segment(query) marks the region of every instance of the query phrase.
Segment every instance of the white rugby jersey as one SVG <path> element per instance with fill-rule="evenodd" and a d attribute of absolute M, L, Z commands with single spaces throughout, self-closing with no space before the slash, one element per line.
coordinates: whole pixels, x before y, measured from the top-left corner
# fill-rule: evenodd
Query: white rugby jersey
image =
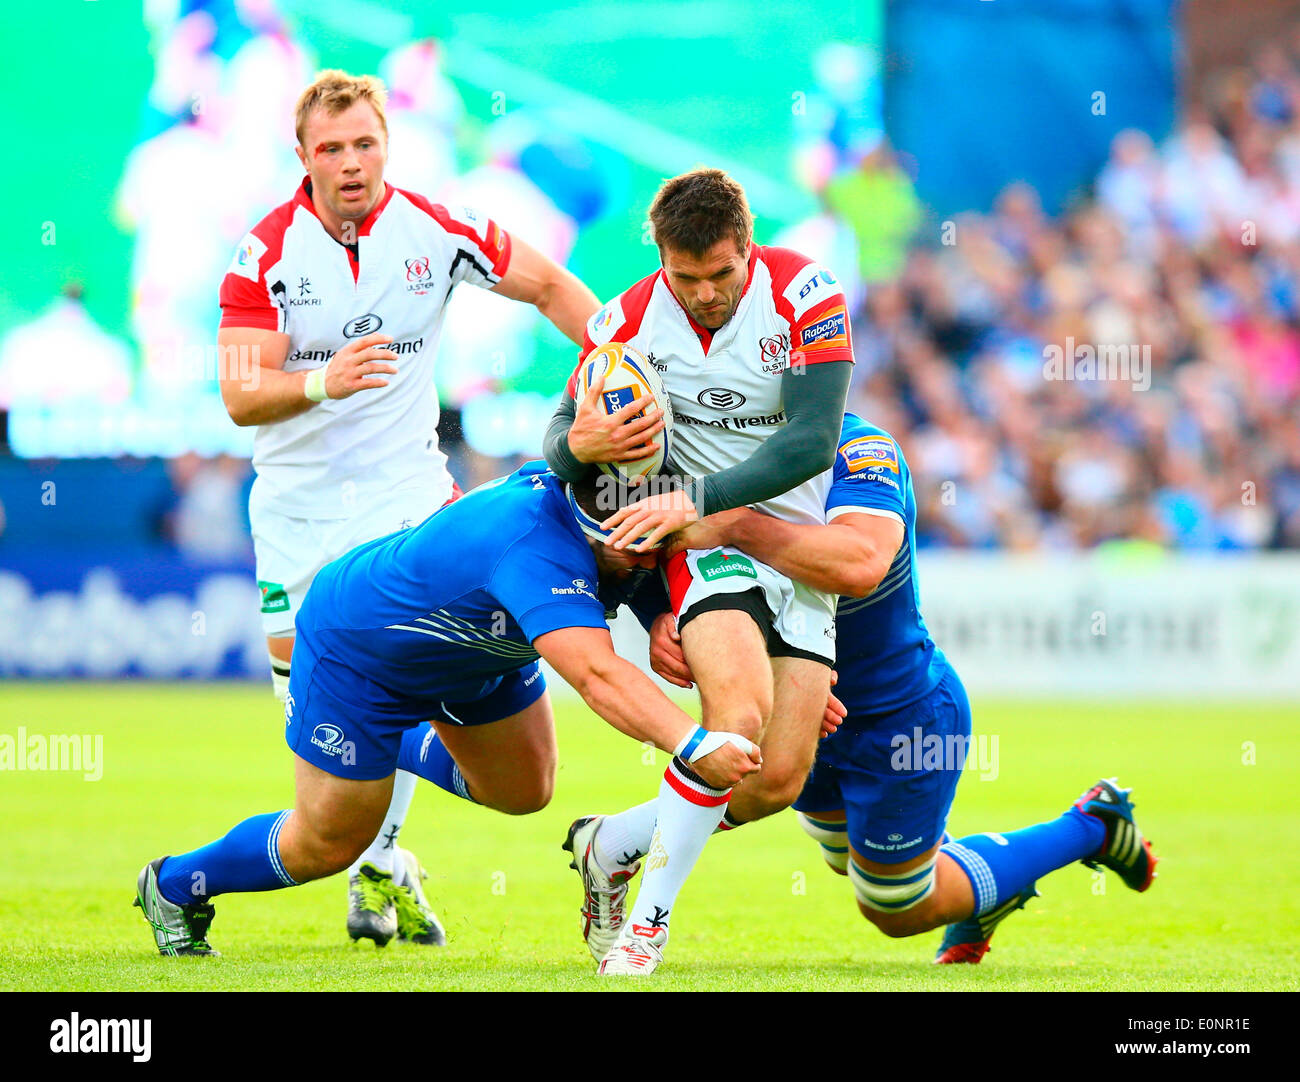
<path fill-rule="evenodd" d="M 387 184 L 381 201 L 358 228 L 355 247 L 333 240 L 316 216 L 306 178 L 292 200 L 271 212 L 245 236 L 221 285 L 222 327 L 252 327 L 288 333 L 291 342 L 283 370 L 290 372 L 322 367 L 348 340 L 379 331 L 392 335 L 397 369 L 387 387 L 362 390 L 346 399 L 324 401 L 292 418 L 259 426 L 254 441 L 257 499 L 289 516 L 308 518 L 344 518 L 379 491 L 426 484 L 439 502 L 450 496 L 452 482 L 435 434 L 440 411 L 432 371 L 447 304 L 454 285 L 464 280 L 489 289 L 507 272 L 511 248 L 509 236 L 487 217 L 468 208 L 452 210 Z"/>
<path fill-rule="evenodd" d="M 622 342 L 643 352 L 659 372 L 672 402 L 675 424 L 670 455 L 676 465 L 696 477 L 714 473 L 749 459 L 761 443 L 787 424 L 781 388 L 783 374 L 791 363 L 812 364 L 853 359 L 845 298 L 829 270 L 789 249 L 751 245 L 748 284 L 734 313 L 724 326 L 712 332 L 695 322 L 672 293 L 661 270 L 634 285 L 595 314 L 587 325 L 583 355 L 608 342 Z M 822 524 L 831 471 L 825 471 L 789 492 L 758 505 L 758 509 L 788 521 Z"/>

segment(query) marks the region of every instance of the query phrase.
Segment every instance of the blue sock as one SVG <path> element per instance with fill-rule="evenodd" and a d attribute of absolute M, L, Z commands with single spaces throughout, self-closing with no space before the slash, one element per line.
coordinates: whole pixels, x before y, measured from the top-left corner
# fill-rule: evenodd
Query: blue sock
<path fill-rule="evenodd" d="M 202 902 L 218 894 L 274 890 L 298 884 L 288 874 L 281 863 L 278 845 L 279 832 L 290 813 L 286 810 L 252 817 L 235 826 L 223 837 L 191 852 L 166 858 L 158 873 L 159 890 L 166 899 L 178 905 Z"/>
<path fill-rule="evenodd" d="M 398 767 L 431 782 L 447 792 L 471 802 L 476 803 L 461 772 L 432 726 L 417 726 L 407 730 L 403 735 L 399 752 Z"/>
<path fill-rule="evenodd" d="M 940 850 L 956 862 L 971 881 L 975 899 L 974 916 L 982 915 L 1026 888 L 1041 876 L 1097 852 L 1105 842 L 1105 825 L 1098 819 L 1072 807 L 1058 818 L 1006 834 L 987 833 L 968 836 L 943 845 Z"/>

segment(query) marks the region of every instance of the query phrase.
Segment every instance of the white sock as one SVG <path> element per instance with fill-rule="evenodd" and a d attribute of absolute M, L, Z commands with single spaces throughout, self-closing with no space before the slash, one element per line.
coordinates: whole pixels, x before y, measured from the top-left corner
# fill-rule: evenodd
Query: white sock
<path fill-rule="evenodd" d="M 652 800 L 619 813 L 605 817 L 594 839 L 593 850 L 597 862 L 606 874 L 611 874 L 629 865 L 648 851 L 650 847 L 658 811 L 658 800 Z"/>
<path fill-rule="evenodd" d="M 670 762 L 661 785 L 658 800 L 658 815 L 651 844 L 645 860 L 641 887 L 624 932 L 633 935 L 652 936 L 661 930 L 666 931 L 671 909 L 681 888 L 697 861 L 709 837 L 721 821 L 730 791 L 711 788 L 677 758 Z"/>
<path fill-rule="evenodd" d="M 404 881 L 404 867 L 399 863 L 395 863 L 398 836 L 408 812 L 418 779 L 416 775 L 400 769 L 395 772 L 392 798 L 380 832 L 365 851 L 355 860 L 349 870 L 349 876 L 356 874 L 362 863 L 368 862 L 380 870 L 391 874 L 398 870 L 393 879 L 400 886 L 399 875 Z"/>
<path fill-rule="evenodd" d="M 273 689 L 275 695 L 283 704 L 288 696 L 289 684 L 290 662 L 278 658 L 268 652 L 271 666 Z"/>

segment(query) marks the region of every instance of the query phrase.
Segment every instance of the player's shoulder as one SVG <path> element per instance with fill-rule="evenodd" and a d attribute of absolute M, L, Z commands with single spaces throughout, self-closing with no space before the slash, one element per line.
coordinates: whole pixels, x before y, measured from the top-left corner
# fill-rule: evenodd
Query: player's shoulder
<path fill-rule="evenodd" d="M 612 341 L 627 342 L 639 331 L 654 293 L 655 286 L 660 277 L 660 271 L 655 271 L 637 282 L 601 307 L 587 322 L 587 335 L 593 347 L 598 347 Z"/>
<path fill-rule="evenodd" d="M 836 468 L 837 475 L 850 476 L 866 471 L 878 472 L 883 469 L 896 475 L 900 474 L 904 461 L 898 442 L 888 431 L 852 413 L 845 413 L 837 449 Z"/>
<path fill-rule="evenodd" d="M 237 247 L 226 273 L 255 282 L 265 271 L 279 261 L 283 250 L 285 237 L 302 205 L 301 188 L 294 197 L 271 210 L 246 233 Z"/>
<path fill-rule="evenodd" d="M 795 315 L 802 315 L 817 306 L 842 294 L 838 281 L 830 270 L 813 258 L 789 248 L 773 246 L 758 246 L 758 258 L 766 267 L 770 276 L 772 293 L 780 308 L 788 304 Z"/>

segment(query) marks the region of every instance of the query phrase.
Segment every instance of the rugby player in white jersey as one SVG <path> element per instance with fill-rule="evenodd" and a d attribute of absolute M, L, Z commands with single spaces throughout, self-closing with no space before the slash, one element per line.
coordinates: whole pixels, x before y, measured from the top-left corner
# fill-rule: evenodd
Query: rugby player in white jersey
<path fill-rule="evenodd" d="M 853 360 L 845 300 L 831 272 L 796 252 L 752 243 L 752 218 L 741 186 L 718 170 L 700 169 L 665 182 L 649 210 L 662 267 L 603 307 L 588 323 L 584 353 L 612 341 L 638 348 L 658 370 L 671 400 L 675 424 L 668 471 L 683 478 L 686 488 L 652 495 L 607 519 L 615 548 L 645 536 L 640 552 L 706 514 L 748 505 L 792 523 L 820 524 Z M 723 821 L 732 826 L 774 813 L 794 801 L 811 767 L 828 699 L 834 655 L 834 597 L 806 586 L 729 546 L 679 552 L 664 566 L 683 647 L 699 688 L 705 728 L 735 732 L 762 743 L 763 767 L 731 792 L 710 788 L 677 757 L 670 763 L 657 799 L 615 816 L 584 817 L 573 824 L 566 844 L 584 881 L 584 934 L 602 974 L 646 974 L 662 959 L 672 904 L 707 838 Z M 544 451 L 552 469 L 566 479 L 580 478 L 593 464 L 641 458 L 661 423 L 652 409 L 635 426 L 595 408 L 599 387 L 576 409 L 571 386 L 549 430 Z M 618 859 L 653 824 L 653 838 L 635 908 L 622 920 L 628 881 L 640 865 Z"/>
<path fill-rule="evenodd" d="M 297 155 L 307 174 L 292 200 L 275 209 L 245 236 L 221 285 L 221 394 L 235 424 L 256 427 L 253 463 L 257 474 L 249 509 L 274 688 L 282 700 L 287 692 L 296 612 L 319 568 L 361 543 L 416 525 L 457 494 L 436 434 L 439 412 L 433 369 L 446 307 L 455 286 L 463 281 L 534 306 L 576 343 L 599 302 L 577 278 L 473 209 L 444 207 L 384 182 L 387 138 L 384 85 L 374 78 L 324 70 L 302 94 L 296 108 Z M 399 770 L 384 827 L 349 870 L 348 934 L 384 945 L 395 935 L 414 942 L 440 945 L 446 937 L 423 895 L 419 862 L 396 844 L 417 778 Z"/>

